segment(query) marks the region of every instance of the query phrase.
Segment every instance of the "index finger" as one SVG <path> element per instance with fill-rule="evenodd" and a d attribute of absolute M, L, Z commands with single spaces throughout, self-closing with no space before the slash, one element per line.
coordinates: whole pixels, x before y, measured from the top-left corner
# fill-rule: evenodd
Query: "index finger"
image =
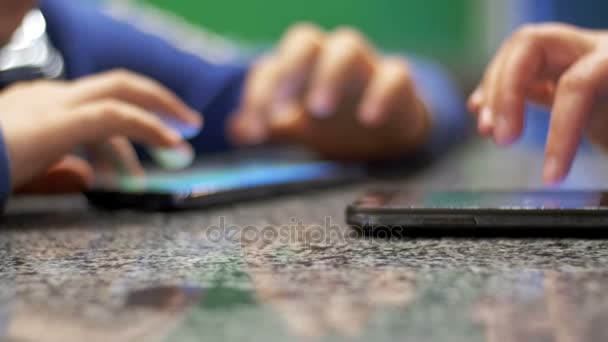
<path fill-rule="evenodd" d="M 568 173 L 580 142 L 583 131 L 597 100 L 601 88 L 608 88 L 608 53 L 594 53 L 582 59 L 563 75 L 559 83 L 554 104 L 546 150 L 546 157 L 544 175 L 544 181 L 549 184 L 560 182 Z"/>
<path fill-rule="evenodd" d="M 73 84 L 73 90 L 76 95 L 75 104 L 82 104 L 99 100 L 110 99 L 117 100 L 135 105 L 141 108 L 158 114 L 171 116 L 182 121 L 187 124 L 197 127 L 202 126 L 202 116 L 198 113 L 189 107 L 171 91 L 159 83 L 146 77 L 137 74 L 122 70 L 117 70 L 81 79 Z"/>

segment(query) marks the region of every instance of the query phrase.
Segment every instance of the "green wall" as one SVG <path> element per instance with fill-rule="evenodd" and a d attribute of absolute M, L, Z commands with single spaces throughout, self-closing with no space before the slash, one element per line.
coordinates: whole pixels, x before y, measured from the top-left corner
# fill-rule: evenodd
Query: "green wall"
<path fill-rule="evenodd" d="M 327 28 L 331 28 L 342 25 L 354 26 L 362 30 L 382 48 L 392 50 L 407 50 L 438 58 L 449 64 L 456 65 L 466 63 L 467 52 L 474 42 L 478 40 L 477 32 L 473 29 L 477 10 L 476 0 L 319 0 L 293 1 L 267 0 L 223 0 L 219 1 L 205 0 L 139 0 L 173 11 L 193 23 L 199 24 L 221 34 L 255 43 L 266 43 L 275 41 L 290 24 L 299 21 L 313 21 Z"/>

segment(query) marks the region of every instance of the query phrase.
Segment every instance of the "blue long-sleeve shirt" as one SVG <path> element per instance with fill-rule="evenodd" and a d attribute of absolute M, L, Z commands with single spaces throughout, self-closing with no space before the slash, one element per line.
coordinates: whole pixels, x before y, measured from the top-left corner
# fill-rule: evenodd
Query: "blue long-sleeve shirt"
<path fill-rule="evenodd" d="M 40 8 L 46 18 L 48 34 L 52 43 L 65 59 L 67 78 L 72 79 L 117 68 L 123 68 L 152 78 L 167 86 L 188 104 L 205 115 L 205 130 L 191 141 L 198 153 L 222 151 L 231 147 L 225 134 L 226 119 L 238 106 L 242 89 L 249 65 L 217 65 L 180 50 L 161 38 L 140 31 L 129 24 L 107 17 L 94 7 L 71 0 L 40 0 Z M 414 75 L 419 93 L 426 101 L 434 115 L 434 128 L 428 143 L 421 149 L 421 153 L 435 153 L 450 145 L 464 130 L 466 120 L 462 98 L 448 76 L 434 64 L 422 60 L 413 62 Z M 6 149 L 2 148 L 0 152 L 0 203 L 5 201 L 10 192 L 9 162 Z"/>

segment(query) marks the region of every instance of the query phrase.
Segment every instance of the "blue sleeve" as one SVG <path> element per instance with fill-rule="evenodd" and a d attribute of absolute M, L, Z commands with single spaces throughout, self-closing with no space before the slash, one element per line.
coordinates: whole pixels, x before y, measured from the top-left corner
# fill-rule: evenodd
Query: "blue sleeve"
<path fill-rule="evenodd" d="M 458 86 L 449 76 L 449 72 L 437 64 L 427 60 L 415 57 L 408 57 L 412 67 L 414 83 L 419 95 L 427 106 L 433 117 L 433 127 L 429 138 L 416 155 L 425 159 L 437 156 L 464 139 L 470 131 L 469 129 L 467 112 L 463 96 Z"/>
<path fill-rule="evenodd" d="M 2 212 L 5 204 L 9 197 L 11 192 L 11 179 L 9 157 L 7 147 L 5 143 L 4 137 L 0 132 L 0 212 Z"/>
<path fill-rule="evenodd" d="M 150 77 L 165 85 L 192 107 L 200 111 L 205 117 L 204 131 L 192 141 L 198 153 L 215 152 L 227 149 L 229 145 L 225 133 L 225 125 L 227 117 L 238 106 L 243 81 L 248 69 L 247 65 L 217 65 L 180 50 L 164 40 L 136 29 L 130 24 L 115 20 L 103 14 L 95 7 L 71 0 L 41 0 L 40 7 L 47 21 L 49 37 L 58 50 L 63 54 L 66 63 L 68 80 L 117 68 L 124 68 Z"/>

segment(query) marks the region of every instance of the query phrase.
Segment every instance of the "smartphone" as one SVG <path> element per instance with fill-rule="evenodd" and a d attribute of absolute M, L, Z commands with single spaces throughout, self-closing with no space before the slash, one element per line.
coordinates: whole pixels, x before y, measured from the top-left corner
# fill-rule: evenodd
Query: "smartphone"
<path fill-rule="evenodd" d="M 272 196 L 292 193 L 348 183 L 365 177 L 365 170 L 356 166 L 324 161 L 314 162 L 306 162 L 266 160 L 248 160 L 241 162 L 233 162 L 226 165 L 201 166 L 180 172 L 152 171 L 141 177 L 127 176 L 114 176 L 100 180 L 93 190 L 84 193 L 91 204 L 106 209 L 134 209 L 154 211 L 197 209 Z"/>
<path fill-rule="evenodd" d="M 416 235 L 494 235 L 500 234 L 545 236 L 550 235 L 576 235 L 586 233 L 608 235 L 608 204 L 608 192 L 567 191 L 420 191 L 376 190 L 368 193 L 347 208 L 346 215 L 348 224 L 367 235 L 411 236 Z"/>

